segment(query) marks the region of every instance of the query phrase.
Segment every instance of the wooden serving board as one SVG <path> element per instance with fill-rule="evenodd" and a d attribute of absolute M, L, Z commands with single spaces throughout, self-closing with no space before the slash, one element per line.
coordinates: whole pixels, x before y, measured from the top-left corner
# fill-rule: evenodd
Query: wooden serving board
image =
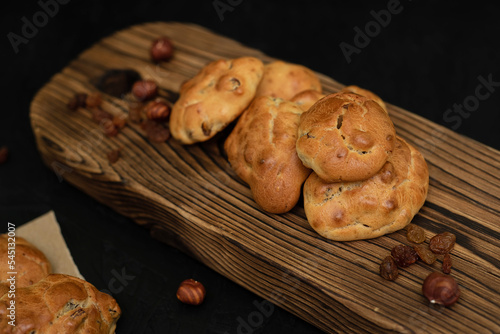
<path fill-rule="evenodd" d="M 65 105 L 75 92 L 91 92 L 97 90 L 90 82 L 110 68 L 131 68 L 158 82 L 162 88 L 176 92 L 183 81 L 193 76 L 209 61 L 225 57 L 255 56 L 266 62 L 273 58 L 197 26 L 178 23 L 151 23 L 131 27 L 104 39 L 85 52 L 54 77 L 36 94 L 31 107 L 31 120 L 38 147 L 44 162 L 60 176 L 94 198 L 151 230 L 152 236 L 191 255 L 211 268 L 260 296 L 308 321 L 326 332 L 351 333 L 500 333 L 500 152 L 457 134 L 409 112 L 389 104 L 389 112 L 399 134 L 424 154 L 430 169 L 430 187 L 427 202 L 412 222 L 426 228 L 427 238 L 446 230 L 457 235 L 457 244 L 452 252 L 454 276 L 461 287 L 462 296 L 458 303 L 448 308 L 433 306 L 421 294 L 422 281 L 431 271 L 441 271 L 441 260 L 430 266 L 420 263 L 401 270 L 396 282 L 386 281 L 379 276 L 379 264 L 395 245 L 407 242 L 404 230 L 366 241 L 336 242 L 319 237 L 308 225 L 301 204 L 287 214 L 275 215 L 262 212 L 252 199 L 249 189 L 230 169 L 222 151 L 223 135 L 200 145 L 183 146 L 173 140 L 160 144 L 149 143 L 139 126 L 128 126 L 118 136 L 111 138 L 103 136 L 97 124 L 92 121 L 89 110 L 68 111 Z M 151 63 L 148 52 L 152 40 L 162 35 L 170 36 L 176 47 L 175 58 L 158 66 Z M 117 114 L 126 114 L 126 104 L 118 98 L 105 96 L 104 109 Z M 319 74 L 326 93 L 338 91 L 343 85 Z M 110 164 L 105 154 L 114 149 L 122 149 L 122 157 L 115 164 Z"/>

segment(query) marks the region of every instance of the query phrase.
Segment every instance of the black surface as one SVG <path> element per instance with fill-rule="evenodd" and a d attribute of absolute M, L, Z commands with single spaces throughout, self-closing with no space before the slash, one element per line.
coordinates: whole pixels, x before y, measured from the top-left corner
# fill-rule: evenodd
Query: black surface
<path fill-rule="evenodd" d="M 8 33 L 22 34 L 23 16 L 30 21 L 41 8 L 36 1 L 4 1 L 1 5 L 1 69 L 0 146 L 7 145 L 11 152 L 8 162 L 0 167 L 0 228 L 5 232 L 8 222 L 20 225 L 50 210 L 54 210 L 74 259 L 85 278 L 99 288 L 111 290 L 124 311 L 116 333 L 318 333 L 317 329 L 277 307 L 269 315 L 259 316 L 256 303 L 263 302 L 260 298 L 176 250 L 151 239 L 147 231 L 90 198 L 66 182 L 59 182 L 55 174 L 43 165 L 36 149 L 29 121 L 29 103 L 37 90 L 81 52 L 103 37 L 134 24 L 153 21 L 194 22 L 278 58 L 304 65 L 346 84 L 355 84 L 372 90 L 388 101 L 500 150 L 499 122 L 500 118 L 500 55 L 498 5 L 475 2 L 464 7 L 452 1 L 401 1 L 390 22 L 347 62 L 339 45 L 343 42 L 354 45 L 356 27 L 363 29 L 373 18 L 371 11 L 385 10 L 392 1 L 381 1 L 364 4 L 329 1 L 309 1 L 299 4 L 244 0 L 223 0 L 219 2 L 234 5 L 220 17 L 214 7 L 214 1 L 137 1 L 129 3 L 121 1 L 73 0 L 60 6 L 57 13 L 15 53 L 8 39 Z M 201 307 L 190 307 L 179 303 L 174 296 L 177 286 L 182 280 L 193 277 L 204 283 L 208 292 L 206 301 Z M 498 84 L 469 114 L 447 111 L 455 104 L 472 103 L 481 79 L 489 77 Z M 249 321 L 260 326 L 243 328 L 242 321 Z M 112 278 L 119 274 L 123 277 L 122 285 Z M 478 93 L 487 94 L 483 87 Z"/>

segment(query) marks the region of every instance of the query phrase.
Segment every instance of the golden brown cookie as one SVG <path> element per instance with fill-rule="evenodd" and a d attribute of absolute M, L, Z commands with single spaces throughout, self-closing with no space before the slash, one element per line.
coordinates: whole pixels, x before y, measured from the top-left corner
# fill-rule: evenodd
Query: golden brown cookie
<path fill-rule="evenodd" d="M 314 90 L 320 93 L 322 92 L 321 84 L 316 74 L 311 70 L 301 65 L 284 62 L 279 60 L 265 65 L 264 74 L 256 92 L 256 96 L 265 96 L 278 97 L 287 100 L 289 100 L 300 92 L 307 90 Z"/>
<path fill-rule="evenodd" d="M 293 97 L 292 96 L 291 101 L 297 103 L 299 106 L 303 111 L 307 111 L 312 105 L 322 98 L 326 96 L 326 95 L 317 91 L 313 90 L 307 90 L 301 92 L 297 94 Z"/>
<path fill-rule="evenodd" d="M 351 86 L 347 86 L 341 90 L 341 92 L 352 93 L 358 94 L 373 100 L 376 102 L 388 113 L 387 108 L 384 102 L 379 96 L 372 92 L 368 90 L 358 87 L 360 86 L 353 85 L 349 85 Z"/>
<path fill-rule="evenodd" d="M 115 334 L 116 324 L 121 314 L 121 310 L 114 298 L 97 290 L 93 285 L 76 277 L 60 274 L 51 274 L 42 280 L 30 286 L 17 289 L 15 293 L 15 328 L 9 324 L 10 307 L 9 286 L 1 283 L 0 291 L 4 293 L 0 299 L 0 332 L 11 333 L 8 329 L 21 329 L 20 333 L 32 333 L 57 334 L 61 333 L 82 334 L 86 333 L 99 334 Z"/>
<path fill-rule="evenodd" d="M 353 181 L 364 180 L 374 175 L 383 166 L 394 146 L 396 134 L 394 126 L 387 113 L 374 101 L 362 96 L 351 93 L 337 93 L 326 96 L 313 105 L 307 112 L 303 113 L 300 119 L 296 148 L 299 157 L 306 166 L 313 169 L 325 182 Z"/>
<path fill-rule="evenodd" d="M 172 136 L 183 144 L 191 144 L 208 140 L 223 129 L 243 112 L 254 98 L 257 87 L 262 78 L 264 65 L 259 59 L 251 57 L 243 57 L 231 60 L 222 59 L 212 62 L 206 66 L 194 77 L 182 85 L 179 98 L 172 108 L 169 125 Z"/>
<path fill-rule="evenodd" d="M 398 137 L 395 149 L 383 167 L 376 175 L 365 181 L 351 182 L 328 183 L 320 179 L 316 173 L 311 173 L 304 185 L 304 207 L 307 218 L 313 229 L 325 238 L 340 241 L 344 241 L 373 238 L 402 229 L 409 223 L 425 202 L 428 189 L 429 177 L 427 165 L 422 155 L 414 148 Z"/>
<path fill-rule="evenodd" d="M 8 272 L 17 272 L 16 277 L 16 287 L 22 287 L 34 284 L 48 275 L 51 271 L 51 265 L 43 253 L 37 248 L 22 237 L 10 237 L 6 234 L 0 234 L 0 283 L 6 283 L 8 278 L 11 276 Z M 10 264 L 13 259 L 13 267 L 10 267 Z M 13 243 L 15 240 L 15 246 L 13 249 Z"/>
<path fill-rule="evenodd" d="M 295 103 L 281 99 L 265 96 L 256 98 L 247 110 L 242 114 L 235 127 L 227 139 L 224 146 L 231 166 L 239 177 L 250 186 L 254 199 L 265 211 L 273 213 L 283 213 L 288 211 L 296 205 L 301 193 L 301 187 L 310 172 L 297 157 L 295 146 L 298 122 L 302 111 Z"/>

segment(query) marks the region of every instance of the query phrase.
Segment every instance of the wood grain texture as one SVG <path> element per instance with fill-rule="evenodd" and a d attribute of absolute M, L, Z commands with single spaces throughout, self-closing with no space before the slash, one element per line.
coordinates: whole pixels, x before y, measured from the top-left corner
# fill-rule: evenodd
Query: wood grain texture
<path fill-rule="evenodd" d="M 225 133 L 204 144 L 183 146 L 171 140 L 163 144 L 150 144 L 139 126 L 128 126 L 115 138 L 104 137 L 88 110 L 68 111 L 65 104 L 75 92 L 90 92 L 96 90 L 90 81 L 111 68 L 131 68 L 158 82 L 162 88 L 176 92 L 183 81 L 193 76 L 208 62 L 223 57 L 255 56 L 267 62 L 273 59 L 261 53 L 195 25 L 160 22 L 134 26 L 104 39 L 85 52 L 48 82 L 34 98 L 31 108 L 31 120 L 39 151 L 45 163 L 61 177 L 96 199 L 151 230 L 152 236 L 184 251 L 235 282 L 313 324 L 328 333 L 500 333 L 500 293 L 500 152 L 450 131 L 416 115 L 389 104 L 388 108 L 398 134 L 420 150 L 428 162 L 430 174 L 430 187 L 427 202 L 413 221 L 426 229 L 428 239 L 434 234 L 449 230 L 457 235 L 457 244 L 452 252 L 453 264 L 452 275 L 457 279 L 462 291 L 461 301 L 449 308 L 430 305 L 421 294 L 422 280 L 431 272 L 440 270 L 441 260 L 431 266 L 419 263 L 400 271 L 400 277 L 392 283 L 379 277 L 379 264 L 395 244 L 407 243 L 404 230 L 371 240 L 348 242 L 333 242 L 318 236 L 308 225 L 301 205 L 283 215 L 268 214 L 260 210 L 252 199 L 249 188 L 230 169 L 222 150 Z M 157 66 L 150 62 L 148 52 L 151 41 L 161 35 L 171 36 L 177 51 L 172 61 Z M 106 96 L 103 108 L 115 114 L 125 114 L 128 106 L 119 99 Z M 343 85 L 320 74 L 325 93 L 338 91 Z M 122 157 L 114 165 L 108 162 L 106 152 L 122 148 Z"/>

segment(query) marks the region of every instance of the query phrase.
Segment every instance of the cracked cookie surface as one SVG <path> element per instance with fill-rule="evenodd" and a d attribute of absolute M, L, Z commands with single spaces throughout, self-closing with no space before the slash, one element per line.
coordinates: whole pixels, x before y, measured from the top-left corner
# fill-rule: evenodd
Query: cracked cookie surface
<path fill-rule="evenodd" d="M 303 113 L 300 119 L 296 147 L 298 155 L 304 165 L 314 170 L 320 178 L 328 182 L 351 181 L 364 180 L 372 176 L 382 168 L 394 146 L 396 135 L 394 125 L 386 112 L 374 101 L 360 95 L 352 93 L 336 93 L 327 96 L 315 103 L 307 112 Z"/>
<path fill-rule="evenodd" d="M 341 92 L 346 93 L 354 93 L 363 96 L 376 102 L 388 113 L 387 108 L 385 102 L 376 94 L 371 91 L 365 89 L 355 85 L 351 85 L 344 87 L 341 91 Z"/>

